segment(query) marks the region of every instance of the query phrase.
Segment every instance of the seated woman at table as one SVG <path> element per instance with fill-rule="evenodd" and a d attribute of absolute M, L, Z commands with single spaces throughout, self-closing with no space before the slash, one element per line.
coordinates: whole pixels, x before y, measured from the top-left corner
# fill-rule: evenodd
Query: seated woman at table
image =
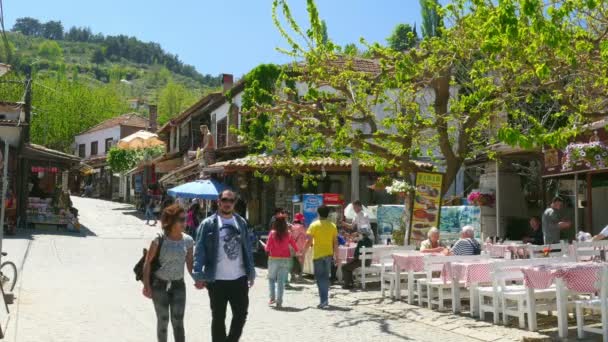
<path fill-rule="evenodd" d="M 425 253 L 438 253 L 443 252 L 446 246 L 443 243 L 439 238 L 440 236 L 439 230 L 435 227 L 433 227 L 427 232 L 428 239 L 423 241 L 420 246 L 420 252 Z"/>
<path fill-rule="evenodd" d="M 474 237 L 474 227 L 466 225 L 462 228 L 461 237 L 453 246 L 450 252 L 451 255 L 462 255 L 460 256 L 469 255 L 479 255 L 481 252 L 481 247 L 478 241 Z"/>
<path fill-rule="evenodd" d="M 544 239 L 542 230 L 542 226 L 541 219 L 537 216 L 532 216 L 529 222 L 530 227 L 530 231 L 527 236 L 522 239 L 524 243 L 530 243 L 534 245 L 544 245 Z"/>
<path fill-rule="evenodd" d="M 371 248 L 373 247 L 373 243 L 369 236 L 369 231 L 360 231 L 361 238 L 358 242 L 354 253 L 353 260 L 342 266 L 342 270 L 344 282 L 343 289 L 353 289 L 353 272 L 362 266 L 360 258 L 360 250 L 362 247 Z M 366 260 L 366 266 L 369 266 L 371 264 L 371 260 Z"/>

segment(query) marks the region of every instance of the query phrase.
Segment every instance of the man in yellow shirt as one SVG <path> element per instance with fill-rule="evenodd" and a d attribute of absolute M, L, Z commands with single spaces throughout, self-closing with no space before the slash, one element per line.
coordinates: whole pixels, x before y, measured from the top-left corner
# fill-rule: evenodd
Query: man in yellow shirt
<path fill-rule="evenodd" d="M 318 288 L 320 299 L 320 303 L 317 308 L 324 309 L 329 306 L 328 299 L 328 295 L 330 283 L 330 275 L 332 262 L 335 256 L 337 265 L 339 261 L 337 260 L 338 252 L 337 228 L 335 224 L 327 220 L 329 213 L 329 208 L 325 206 L 321 206 L 317 210 L 319 216 L 319 220 L 313 222 L 310 226 L 307 232 L 308 237 L 308 241 L 305 247 L 305 252 L 313 244 L 313 252 L 314 274 Z"/>

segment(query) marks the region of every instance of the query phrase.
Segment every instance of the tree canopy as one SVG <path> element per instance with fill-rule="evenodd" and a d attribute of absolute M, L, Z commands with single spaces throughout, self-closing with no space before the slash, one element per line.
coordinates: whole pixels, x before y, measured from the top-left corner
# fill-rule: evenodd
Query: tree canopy
<path fill-rule="evenodd" d="M 393 31 L 393 32 L 387 39 L 388 45 L 393 49 L 399 51 L 404 51 L 411 48 L 415 46 L 418 41 L 418 38 L 415 25 L 412 29 L 412 26 L 408 24 L 398 24 Z"/>
<path fill-rule="evenodd" d="M 115 61 L 123 58 L 136 63 L 152 65 L 159 64 L 178 74 L 190 77 L 201 83 L 211 86 L 220 86 L 220 76 L 204 75 L 200 74 L 193 66 L 183 63 L 178 56 L 164 51 L 158 43 L 148 42 L 143 42 L 134 37 L 124 35 L 108 36 L 101 34 L 94 34 L 89 27 L 72 27 L 65 32 L 61 21 L 50 21 L 43 23 L 36 19 L 27 17 L 17 19 L 12 29 L 13 32 L 20 32 L 26 36 L 39 37 L 54 40 L 65 40 L 77 42 L 89 42 L 100 43 L 103 47 L 104 59 Z"/>
<path fill-rule="evenodd" d="M 274 0 L 273 17 L 288 46 L 283 51 L 298 60 L 289 66 L 281 81 L 298 82 L 307 86 L 297 92 L 287 88 L 276 93 L 271 104 L 260 104 L 247 112 L 248 120 L 255 121 L 260 114 L 272 129 L 263 141 L 268 151 L 287 161 L 297 154 L 300 158 L 317 155 L 355 156 L 376 166 L 377 170 L 400 170 L 405 176 L 419 169 L 414 160 L 432 160 L 446 173 L 444 192 L 452 182 L 465 159 L 480 153 L 491 153 L 489 146 L 500 141 L 527 148 L 564 144 L 568 138 L 580 131 L 582 125 L 595 117 L 608 114 L 606 96 L 608 43 L 607 38 L 608 4 L 600 1 L 582 0 L 555 1 L 549 4 L 542 0 L 467 1 L 455 0 L 444 8 L 437 8 L 437 16 L 446 20 L 446 26 L 435 22 L 438 32 L 428 33 L 418 47 L 402 52 L 375 44 L 368 47 L 374 60 L 366 60 L 340 54 L 341 49 L 330 41 L 324 42 L 322 25 L 314 0 L 308 0 L 309 28 L 303 29 L 292 16 L 285 0 Z M 294 34 L 289 34 L 282 22 L 286 23 Z"/>

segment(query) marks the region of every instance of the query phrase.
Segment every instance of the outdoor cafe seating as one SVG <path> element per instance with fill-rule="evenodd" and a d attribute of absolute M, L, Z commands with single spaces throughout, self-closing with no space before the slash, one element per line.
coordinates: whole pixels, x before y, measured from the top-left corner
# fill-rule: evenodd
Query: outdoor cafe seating
<path fill-rule="evenodd" d="M 376 246 L 361 250 L 361 260 L 372 260 L 370 266 L 363 265 L 355 274 L 355 279 L 365 291 L 365 284 L 380 282 L 380 291 L 384 299 L 388 289 L 389 297 L 395 300 L 405 300 L 410 304 L 441 311 L 445 311 L 450 304 L 452 313 L 460 315 L 463 301 L 469 302 L 471 316 L 484 320 L 490 313 L 493 324 L 507 324 L 510 318 L 517 320 L 519 328 L 537 331 L 537 313 L 553 314 L 557 315 L 557 328 L 560 339 L 568 336 L 568 313 L 576 313 L 578 337 L 582 337 L 589 332 L 602 334 L 608 342 L 608 266 L 605 251 L 608 247 L 608 241 L 561 243 L 542 246 L 534 246 L 518 241 L 509 241 L 498 244 L 484 244 L 481 256 L 446 256 L 442 254 L 424 254 L 409 246 Z M 602 323 L 602 328 L 585 323 L 584 309 L 598 313 Z M 344 247 L 344 253 L 348 253 L 348 247 Z"/>

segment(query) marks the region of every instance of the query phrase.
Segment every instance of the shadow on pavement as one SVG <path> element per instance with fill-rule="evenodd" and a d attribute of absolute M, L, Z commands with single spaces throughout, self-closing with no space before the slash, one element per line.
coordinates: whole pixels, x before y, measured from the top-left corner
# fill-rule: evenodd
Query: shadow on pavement
<path fill-rule="evenodd" d="M 392 330 L 389 323 L 391 320 L 397 322 L 396 320 L 384 317 L 376 314 L 370 313 L 364 313 L 366 314 L 355 317 L 348 318 L 333 324 L 336 328 L 348 328 L 356 326 L 362 323 L 367 323 L 372 322 L 378 324 L 380 331 L 385 334 L 391 335 L 403 340 L 410 340 L 412 339 L 404 335 L 398 333 Z"/>
<path fill-rule="evenodd" d="M 354 310 L 351 308 L 346 307 L 342 307 L 331 305 L 330 305 L 324 310 L 329 311 L 335 311 L 344 312 L 348 312 Z"/>
<path fill-rule="evenodd" d="M 79 238 L 92 237 L 98 236 L 92 231 L 85 226 L 81 224 L 79 231 L 74 231 L 68 230 L 64 228 L 36 228 L 38 229 L 30 228 L 22 228 L 17 230 L 16 234 L 12 235 L 5 235 L 3 239 L 27 239 L 31 240 L 35 236 L 49 235 L 64 236 Z"/>
<path fill-rule="evenodd" d="M 304 308 L 286 307 L 282 307 L 280 308 L 275 308 L 276 311 L 287 312 L 297 313 L 305 311 L 311 308 L 309 307 Z"/>

